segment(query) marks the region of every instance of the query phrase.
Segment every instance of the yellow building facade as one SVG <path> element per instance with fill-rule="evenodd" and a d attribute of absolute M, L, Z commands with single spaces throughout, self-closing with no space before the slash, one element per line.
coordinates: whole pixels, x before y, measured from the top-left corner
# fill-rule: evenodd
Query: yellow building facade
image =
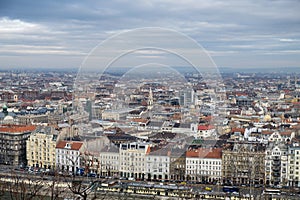
<path fill-rule="evenodd" d="M 27 141 L 26 146 L 26 150 L 27 165 L 31 167 L 37 167 L 47 169 L 54 169 L 55 167 L 55 152 L 57 140 L 57 134 L 54 133 L 51 127 L 39 127 L 35 132 L 31 134 Z"/>

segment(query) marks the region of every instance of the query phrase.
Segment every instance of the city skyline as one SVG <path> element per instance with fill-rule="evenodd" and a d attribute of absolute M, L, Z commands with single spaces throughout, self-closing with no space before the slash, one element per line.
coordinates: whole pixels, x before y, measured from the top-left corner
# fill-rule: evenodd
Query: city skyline
<path fill-rule="evenodd" d="M 258 2 L 248 1 L 240 2 L 236 1 L 190 1 L 183 3 L 176 1 L 140 1 L 136 2 L 124 1 L 115 1 L 103 2 L 89 1 L 85 2 L 77 1 L 70 2 L 52 1 L 35 2 L 31 1 L 2 1 L 0 8 L 0 41 L 1 45 L 0 50 L 1 54 L 0 69 L 47 68 L 78 68 L 84 59 L 95 46 L 113 35 L 133 29 L 147 27 L 160 27 L 175 30 L 194 40 L 205 48 L 219 68 L 227 67 L 235 69 L 261 68 L 299 67 L 300 52 L 299 48 L 300 38 L 299 30 L 300 16 L 298 9 L 300 5 L 299 1 L 270 1 L 266 0 Z M 167 57 L 167 63 L 172 66 L 184 65 L 172 57 Z M 160 60 L 155 60 L 154 56 L 161 56 L 162 52 L 152 52 L 153 60 L 160 64 Z M 149 52 L 134 52 L 140 56 L 149 56 Z"/>

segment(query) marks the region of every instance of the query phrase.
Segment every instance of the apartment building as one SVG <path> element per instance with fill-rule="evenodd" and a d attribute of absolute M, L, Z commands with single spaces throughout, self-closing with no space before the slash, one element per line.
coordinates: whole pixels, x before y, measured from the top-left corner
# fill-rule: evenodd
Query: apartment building
<path fill-rule="evenodd" d="M 281 186 L 287 185 L 288 181 L 287 179 L 288 177 L 288 147 L 284 144 L 279 144 L 269 143 L 268 147 L 267 147 L 266 151 L 265 164 L 266 162 L 265 171 L 265 181 L 266 185 L 273 185 L 271 186 L 283 185 Z"/>
<path fill-rule="evenodd" d="M 198 125 L 197 139 L 198 138 L 205 138 L 215 136 L 216 131 L 215 127 L 211 125 L 206 124 L 204 125 Z"/>
<path fill-rule="evenodd" d="M 186 169 L 186 163 L 185 148 L 179 148 L 175 147 L 170 150 L 170 180 L 178 181 L 182 181 L 186 179 L 185 173 Z"/>
<path fill-rule="evenodd" d="M 284 131 L 278 132 L 280 131 L 276 131 L 272 133 L 269 138 L 268 137 L 269 142 L 275 143 L 279 143 L 281 142 L 283 143 L 291 141 L 295 136 L 295 132 L 291 131 Z"/>
<path fill-rule="evenodd" d="M 30 135 L 36 128 L 36 126 L 30 125 L 16 125 L 9 124 L 5 125 L 0 125 L 0 163 L 2 164 L 15 165 L 26 165 L 26 141 Z"/>
<path fill-rule="evenodd" d="M 222 148 L 197 148 L 199 149 L 194 149 L 186 151 L 186 174 L 187 180 L 198 182 L 218 182 L 221 180 L 222 162 Z"/>
<path fill-rule="evenodd" d="M 166 149 L 155 149 L 151 148 L 150 152 L 146 156 L 146 178 L 149 180 L 168 180 L 170 177 L 170 151 L 169 151 Z"/>
<path fill-rule="evenodd" d="M 300 187 L 300 147 L 298 143 L 293 144 L 288 146 L 288 155 L 289 153 L 288 160 L 288 185 L 294 187 Z"/>
<path fill-rule="evenodd" d="M 39 127 L 31 134 L 26 143 L 26 152 L 27 164 L 28 166 L 45 168 L 46 169 L 54 169 L 55 167 L 55 154 L 56 146 L 58 135 L 54 130 L 52 127 Z"/>
<path fill-rule="evenodd" d="M 262 144 L 254 143 L 238 142 L 234 142 L 236 143 L 227 144 L 222 153 L 222 175 L 223 183 L 228 184 L 240 185 L 241 184 L 265 184 L 265 148 Z"/>
<path fill-rule="evenodd" d="M 61 171 L 65 171 L 71 173 L 76 173 L 77 171 L 81 166 L 81 154 L 82 154 L 84 150 L 84 146 L 83 142 L 73 141 L 59 141 L 56 146 L 56 168 L 60 170 Z"/>
<path fill-rule="evenodd" d="M 122 177 L 127 177 L 139 179 L 144 179 L 145 177 L 146 170 L 145 163 L 146 156 L 149 152 L 150 150 L 150 146 L 148 143 L 138 142 L 135 142 L 131 143 L 126 143 L 120 144 L 119 154 L 120 158 L 119 164 L 120 164 L 119 170 L 121 178 Z"/>
<path fill-rule="evenodd" d="M 105 176 L 112 176 L 117 177 L 119 174 L 119 167 L 120 167 L 119 163 L 120 157 L 119 153 L 119 149 L 116 145 L 112 144 L 109 144 L 102 149 L 100 153 L 100 160 L 99 158 L 100 166 L 100 175 Z"/>

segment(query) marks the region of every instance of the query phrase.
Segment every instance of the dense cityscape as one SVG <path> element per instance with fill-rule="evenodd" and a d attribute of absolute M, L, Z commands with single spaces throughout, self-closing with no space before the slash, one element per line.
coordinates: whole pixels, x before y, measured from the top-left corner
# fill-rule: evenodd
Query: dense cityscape
<path fill-rule="evenodd" d="M 300 1 L 296 0 L 185 0 L 108 0 L 74 0 L 70 1 L 52 0 L 0 0 L 0 200 L 159 200 L 212 199 L 235 200 L 300 200 L 300 134 Z"/>
<path fill-rule="evenodd" d="M 223 73 L 222 89 L 210 88 L 203 80 L 200 74 L 189 72 L 184 73 L 184 82 L 174 81 L 173 73 L 157 78 L 126 79 L 118 74 L 105 74 L 98 78 L 98 82 L 87 82 L 86 92 L 75 92 L 76 73 L 47 71 L 41 72 L 17 71 L 2 71 L 0 75 L 0 98 L 2 109 L 0 116 L 0 136 L 1 140 L 0 163 L 12 174 L 8 177 L 2 176 L 1 182 L 15 183 L 14 176 L 33 177 L 39 181 L 50 181 L 60 177 L 56 183 L 71 185 L 69 193 L 60 192 L 58 196 L 62 198 L 66 195 L 84 196 L 99 193 L 133 193 L 137 195 L 147 195 L 189 198 L 224 198 L 228 197 L 245 198 L 276 198 L 297 199 L 300 185 L 299 176 L 300 148 L 299 144 L 300 82 L 298 74 L 266 73 Z M 77 193 L 72 190 L 74 183 L 80 182 L 85 189 Z M 2 191 L 11 191 L 2 185 Z"/>

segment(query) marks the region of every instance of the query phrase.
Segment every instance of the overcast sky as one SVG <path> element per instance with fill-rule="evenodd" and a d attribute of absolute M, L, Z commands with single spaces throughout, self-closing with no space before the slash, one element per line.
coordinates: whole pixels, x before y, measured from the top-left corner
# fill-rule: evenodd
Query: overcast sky
<path fill-rule="evenodd" d="M 114 0 L 104 1 L 76 0 L 72 1 L 54 0 L 45 0 L 41 1 L 33 0 L 0 0 L 0 68 L 19 67 L 46 67 L 55 68 L 59 67 L 76 68 L 80 66 L 85 56 L 98 44 L 107 38 L 121 31 L 145 27 L 160 27 L 173 29 L 189 36 L 205 48 L 219 67 L 251 68 L 256 67 L 283 67 L 287 66 L 300 67 L 300 0 L 226 0 L 222 1 L 214 0 L 167 0 L 163 1 L 157 0 L 128 1 Z"/>

